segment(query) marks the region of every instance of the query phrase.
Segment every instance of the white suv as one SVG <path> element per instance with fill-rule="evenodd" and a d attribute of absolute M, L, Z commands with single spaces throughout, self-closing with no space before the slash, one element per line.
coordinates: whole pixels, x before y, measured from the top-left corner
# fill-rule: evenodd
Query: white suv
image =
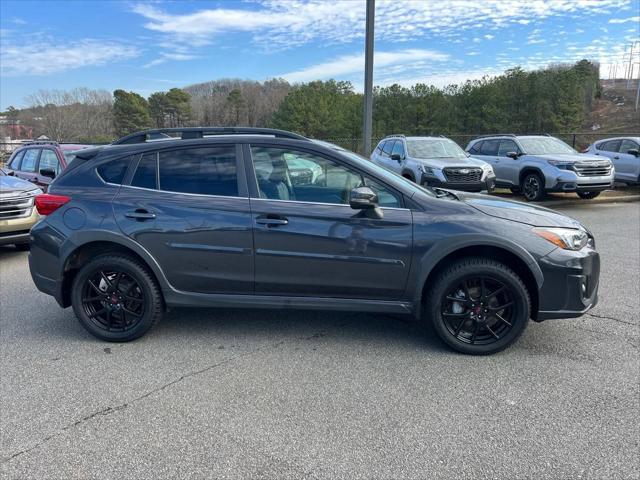
<path fill-rule="evenodd" d="M 615 169 L 615 180 L 619 182 L 624 182 L 628 184 L 635 184 L 640 183 L 640 137 L 619 137 L 600 140 L 589 146 L 585 153 L 607 157 L 613 162 Z"/>
<path fill-rule="evenodd" d="M 399 174 L 421 185 L 476 192 L 484 190 L 492 191 L 495 180 L 495 176 L 491 166 L 486 162 L 471 157 L 467 154 L 453 141 L 444 137 L 406 137 L 402 135 L 391 135 L 381 140 L 372 153 L 370 158 L 375 163 Z"/>

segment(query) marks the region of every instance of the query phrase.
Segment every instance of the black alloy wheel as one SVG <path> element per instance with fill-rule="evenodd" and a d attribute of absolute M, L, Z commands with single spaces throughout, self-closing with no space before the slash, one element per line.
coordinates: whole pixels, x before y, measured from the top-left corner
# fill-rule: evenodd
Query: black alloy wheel
<path fill-rule="evenodd" d="M 544 185 L 544 181 L 537 173 L 532 173 L 525 176 L 523 180 L 521 190 L 525 197 L 529 201 L 539 201 L 543 199 L 545 194 Z"/>

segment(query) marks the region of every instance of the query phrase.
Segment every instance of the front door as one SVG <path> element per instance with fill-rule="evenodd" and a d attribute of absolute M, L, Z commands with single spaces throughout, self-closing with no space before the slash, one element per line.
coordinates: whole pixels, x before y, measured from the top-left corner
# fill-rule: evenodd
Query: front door
<path fill-rule="evenodd" d="M 514 158 L 506 156 L 510 152 L 521 153 L 515 141 L 508 139 L 501 139 L 498 153 L 500 176 L 504 182 L 514 185 L 519 185 L 519 176 L 521 169 L 520 157 Z"/>
<path fill-rule="evenodd" d="M 250 148 L 257 178 L 249 177 L 250 186 L 255 192 L 250 201 L 254 226 L 255 260 L 255 294 L 378 299 L 394 300 L 400 298 L 405 290 L 412 252 L 412 216 L 410 210 L 403 207 L 401 194 L 361 173 L 337 159 L 301 150 L 256 145 Z M 369 186 L 378 194 L 384 215 L 382 219 L 370 218 L 349 207 L 349 194 L 352 189 L 363 184 Z M 312 163 L 323 173 L 308 183 L 291 182 L 288 163 L 293 156 Z"/>
<path fill-rule="evenodd" d="M 612 160 L 614 164 L 617 178 L 633 182 L 637 181 L 640 173 L 640 158 L 633 154 L 628 153 L 629 150 L 638 150 L 639 146 L 635 141 L 627 139 L 622 139 L 619 149 L 619 153 L 615 154 Z"/>
<path fill-rule="evenodd" d="M 253 236 L 249 200 L 247 196 L 244 170 L 238 168 L 238 157 L 235 145 L 213 145 L 205 147 L 162 150 L 143 154 L 130 181 L 122 187 L 113 202 L 115 217 L 120 228 L 148 251 L 160 265 L 170 284 L 178 290 L 203 293 L 253 293 Z"/>

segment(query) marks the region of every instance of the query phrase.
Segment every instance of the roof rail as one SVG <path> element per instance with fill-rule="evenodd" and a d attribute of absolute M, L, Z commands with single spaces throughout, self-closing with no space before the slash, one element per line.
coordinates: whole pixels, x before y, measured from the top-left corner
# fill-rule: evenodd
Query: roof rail
<path fill-rule="evenodd" d="M 28 145 L 41 144 L 45 144 L 58 145 L 58 142 L 53 140 L 29 140 L 21 142 L 21 145 Z"/>
<path fill-rule="evenodd" d="M 511 133 L 507 133 L 505 134 L 487 134 L 478 136 L 474 138 L 474 140 L 476 139 L 493 137 L 497 137 L 506 136 L 511 137 L 515 137 L 518 135 Z"/>
<path fill-rule="evenodd" d="M 121 138 L 113 142 L 114 145 L 126 144 L 143 143 L 153 139 L 152 136 L 159 137 L 154 140 L 162 140 L 165 136 L 167 140 L 172 139 L 177 139 L 166 134 L 171 133 L 179 133 L 182 140 L 202 138 L 206 136 L 225 135 L 269 135 L 278 138 L 284 138 L 300 140 L 308 140 L 307 138 L 294 133 L 276 129 L 247 127 L 181 127 L 176 128 L 171 128 L 153 129 L 136 132 Z"/>

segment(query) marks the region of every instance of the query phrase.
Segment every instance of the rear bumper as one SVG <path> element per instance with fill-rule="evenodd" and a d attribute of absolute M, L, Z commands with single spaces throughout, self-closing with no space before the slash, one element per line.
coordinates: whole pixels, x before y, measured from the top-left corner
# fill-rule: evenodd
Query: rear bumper
<path fill-rule="evenodd" d="M 442 181 L 436 178 L 423 175 L 422 176 L 420 184 L 424 186 L 437 187 L 454 190 L 477 192 L 485 190 L 490 191 L 495 187 L 495 177 L 491 177 L 485 180 L 476 182 L 469 182 L 459 183 Z"/>
<path fill-rule="evenodd" d="M 539 263 L 544 276 L 544 282 L 539 294 L 539 308 L 535 321 L 541 321 L 550 319 L 573 318 L 581 316 L 597 305 L 600 267 L 600 261 L 599 254 L 592 248 L 586 246 L 583 250 L 576 252 L 559 249 L 555 250 L 541 259 Z"/>

